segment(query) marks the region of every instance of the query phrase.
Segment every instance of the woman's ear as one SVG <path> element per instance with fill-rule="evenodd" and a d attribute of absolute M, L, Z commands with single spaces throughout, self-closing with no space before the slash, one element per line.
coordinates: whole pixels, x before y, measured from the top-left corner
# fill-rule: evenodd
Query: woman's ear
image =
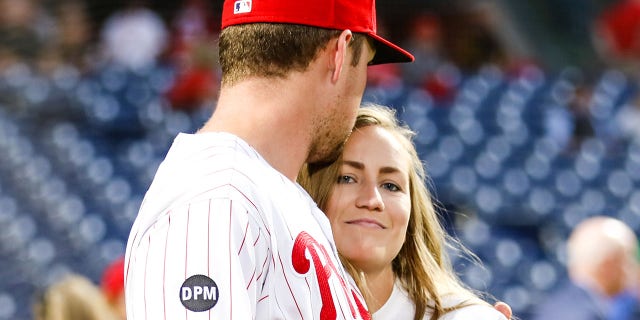
<path fill-rule="evenodd" d="M 331 78 L 333 82 L 337 82 L 341 74 L 343 65 L 347 59 L 348 54 L 349 50 L 349 44 L 353 39 L 353 35 L 351 31 L 347 29 L 343 31 L 340 35 L 335 41 L 335 47 L 332 62 L 333 73 Z"/>

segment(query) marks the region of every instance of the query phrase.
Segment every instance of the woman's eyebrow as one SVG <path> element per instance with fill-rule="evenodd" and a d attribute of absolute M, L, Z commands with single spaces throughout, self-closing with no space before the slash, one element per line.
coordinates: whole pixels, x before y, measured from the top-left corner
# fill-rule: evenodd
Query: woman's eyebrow
<path fill-rule="evenodd" d="M 347 160 L 343 160 L 341 164 L 346 165 L 352 167 L 356 169 L 360 169 L 360 170 L 364 169 L 365 165 L 362 163 L 357 161 Z M 401 172 L 401 170 L 396 167 L 388 166 L 380 168 L 379 172 L 382 173 L 392 173 Z"/>
<path fill-rule="evenodd" d="M 360 162 L 348 160 L 344 160 L 343 159 L 342 164 L 345 165 L 358 169 L 364 169 L 364 164 Z"/>

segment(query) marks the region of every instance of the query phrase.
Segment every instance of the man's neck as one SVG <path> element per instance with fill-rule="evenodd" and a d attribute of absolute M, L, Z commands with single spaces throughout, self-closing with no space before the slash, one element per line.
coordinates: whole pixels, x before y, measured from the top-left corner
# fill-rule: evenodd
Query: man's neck
<path fill-rule="evenodd" d="M 199 132 L 229 132 L 241 138 L 258 151 L 273 167 L 291 180 L 295 180 L 302 165 L 307 158 L 311 141 L 309 131 L 311 127 L 309 122 L 312 117 L 306 112 L 309 108 L 302 103 L 310 104 L 311 99 L 304 101 L 299 93 L 304 92 L 289 80 L 275 79 L 248 80 L 230 87 L 223 87 L 220 96 L 215 112 L 206 124 L 202 128 Z"/>

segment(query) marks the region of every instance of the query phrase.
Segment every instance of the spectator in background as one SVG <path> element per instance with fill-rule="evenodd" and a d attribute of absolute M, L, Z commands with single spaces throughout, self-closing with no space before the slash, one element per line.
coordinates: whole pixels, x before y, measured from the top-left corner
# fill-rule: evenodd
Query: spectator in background
<path fill-rule="evenodd" d="M 144 0 L 134 0 L 127 7 L 115 13 L 107 19 L 101 33 L 101 40 L 104 47 L 104 53 L 108 61 L 112 61 L 129 69 L 136 70 L 145 68 L 154 65 L 161 54 L 165 51 L 168 40 L 168 32 L 164 22 L 157 13 L 147 8 Z"/>
<path fill-rule="evenodd" d="M 635 320 L 640 319 L 640 293 L 637 288 L 632 288 L 621 293 L 614 297 L 611 306 L 611 310 L 607 319 L 608 320 Z"/>
<path fill-rule="evenodd" d="M 211 15 L 212 10 L 206 1 L 200 0 L 190 0 L 181 8 L 172 23 L 171 46 L 169 50 L 169 58 L 178 71 L 172 85 L 168 90 L 167 97 L 174 109 L 190 111 L 200 108 L 204 105 L 214 102 L 217 98 L 219 75 L 219 68 L 216 42 L 219 18 Z"/>
<path fill-rule="evenodd" d="M 22 61 L 27 62 L 32 62 L 38 55 L 43 43 L 44 35 L 41 30 L 42 20 L 39 21 L 39 8 L 37 0 L 0 0 L 0 68 Z"/>
<path fill-rule="evenodd" d="M 63 63 L 73 66 L 81 70 L 85 70 L 90 67 L 89 55 L 91 54 L 90 49 L 90 43 L 92 36 L 92 28 L 85 3 L 78 0 L 66 0 L 59 4 L 56 11 L 56 38 L 53 49 L 57 51 Z"/>
<path fill-rule="evenodd" d="M 535 311 L 535 320 L 559 319 L 568 320 L 576 320 L 607 319 L 612 311 L 611 306 L 614 297 L 629 289 L 629 284 L 635 284 L 635 273 L 638 266 L 635 258 L 637 250 L 637 240 L 633 230 L 621 221 L 610 217 L 596 216 L 579 223 L 572 232 L 567 243 L 568 260 L 567 264 L 569 280 L 549 296 Z"/>
<path fill-rule="evenodd" d="M 492 8 L 474 1 L 475 2 L 458 2 L 455 10 L 452 10 L 444 19 L 448 22 L 445 26 L 447 40 L 445 44 L 447 55 L 463 72 L 474 72 L 483 66 L 489 64 L 505 67 L 508 63 L 508 56 L 506 48 L 498 34 L 497 28 L 500 22 Z"/>
<path fill-rule="evenodd" d="M 597 17 L 593 27 L 594 31 L 593 39 L 595 47 L 603 59 L 613 67 L 620 68 L 631 73 L 636 73 L 640 71 L 640 0 L 620 0 L 604 10 Z"/>
<path fill-rule="evenodd" d="M 183 54 L 186 56 L 192 47 L 205 42 L 209 44 L 216 40 L 220 26 L 219 22 L 220 18 L 214 15 L 210 3 L 204 0 L 187 0 L 179 9 L 171 24 L 171 43 L 170 54 L 172 59 L 180 60 Z"/>
<path fill-rule="evenodd" d="M 636 253 L 636 268 L 634 272 L 635 277 L 634 282 L 630 284 L 628 289 L 617 295 L 613 299 L 611 307 L 611 311 L 607 320 L 635 320 L 640 319 L 640 246 L 638 246 L 638 250 Z"/>
<path fill-rule="evenodd" d="M 415 55 L 416 59 L 414 64 L 401 67 L 402 71 L 402 75 L 407 84 L 417 86 L 422 86 L 426 78 L 435 73 L 438 67 L 445 62 L 444 54 L 442 44 L 442 26 L 438 16 L 436 14 L 424 12 L 417 15 L 410 23 L 408 30 L 409 34 L 403 44 L 406 47 Z"/>
<path fill-rule="evenodd" d="M 84 2 L 77 0 L 65 0 L 56 3 L 48 8 L 51 13 L 51 33 L 42 43 L 39 51 L 34 60 L 33 66 L 38 74 L 45 77 L 50 77 L 63 68 L 73 68 L 80 72 L 87 71 L 91 66 L 90 54 L 91 44 L 91 29 Z"/>
<path fill-rule="evenodd" d="M 558 85 L 555 91 L 552 95 L 553 101 L 544 111 L 544 119 L 545 135 L 557 143 L 567 154 L 572 154 L 580 149 L 582 142 L 596 135 L 593 119 L 590 111 L 592 95 L 592 88 L 583 80 L 581 75 L 574 75 L 562 85 Z"/>
<path fill-rule="evenodd" d="M 116 320 L 120 319 L 114 313 L 97 286 L 84 276 L 78 275 L 69 275 L 48 287 L 38 298 L 33 307 L 34 320 Z"/>
<path fill-rule="evenodd" d="M 172 107 L 179 110 L 192 111 L 214 102 L 217 98 L 219 80 L 217 70 L 217 55 L 211 49 L 215 47 L 210 43 L 200 42 L 192 45 L 181 60 L 176 66 L 176 75 L 173 81 L 167 92 L 167 97 Z"/>
<path fill-rule="evenodd" d="M 587 84 L 577 84 L 575 90 L 568 103 L 568 107 L 572 117 L 572 134 L 569 146 L 569 151 L 574 151 L 579 149 L 583 141 L 587 140 L 595 135 L 595 130 L 590 111 L 590 103 L 592 94 L 592 90 Z"/>
<path fill-rule="evenodd" d="M 107 302 L 111 306 L 115 313 L 121 320 L 126 320 L 125 296 L 124 293 L 124 257 L 122 256 L 115 260 L 109 265 L 105 269 L 103 273 L 100 285 Z"/>
<path fill-rule="evenodd" d="M 403 78 L 409 85 L 422 88 L 429 92 L 436 102 L 447 102 L 454 94 L 455 88 L 457 84 L 457 77 L 451 75 L 450 62 L 446 59 L 443 44 L 443 36 L 442 23 L 437 15 L 430 13 L 420 13 L 412 20 L 408 29 L 411 32 L 403 45 L 416 55 L 416 62 L 410 66 L 401 66 Z"/>

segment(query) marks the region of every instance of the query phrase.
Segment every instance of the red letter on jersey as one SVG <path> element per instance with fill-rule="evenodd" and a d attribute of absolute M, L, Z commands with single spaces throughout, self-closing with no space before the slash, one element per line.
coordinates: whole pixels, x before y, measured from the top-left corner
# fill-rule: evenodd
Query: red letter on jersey
<path fill-rule="evenodd" d="M 309 270 L 312 261 L 314 266 L 322 300 L 322 307 L 320 317 L 323 320 L 335 320 L 337 315 L 329 280 L 332 274 L 337 277 L 344 293 L 348 300 L 351 314 L 355 319 L 356 315 L 356 308 L 354 308 L 353 302 L 349 297 L 349 293 L 353 294 L 357 309 L 363 319 L 370 319 L 370 317 L 357 297 L 348 287 L 346 282 L 337 270 L 324 247 L 322 246 L 306 232 L 301 232 L 296 238 L 292 254 L 292 260 L 294 269 L 301 274 L 306 274 Z M 312 259 L 310 262 L 305 254 L 308 251 Z M 320 255 L 325 259 L 327 265 L 323 265 Z"/>

